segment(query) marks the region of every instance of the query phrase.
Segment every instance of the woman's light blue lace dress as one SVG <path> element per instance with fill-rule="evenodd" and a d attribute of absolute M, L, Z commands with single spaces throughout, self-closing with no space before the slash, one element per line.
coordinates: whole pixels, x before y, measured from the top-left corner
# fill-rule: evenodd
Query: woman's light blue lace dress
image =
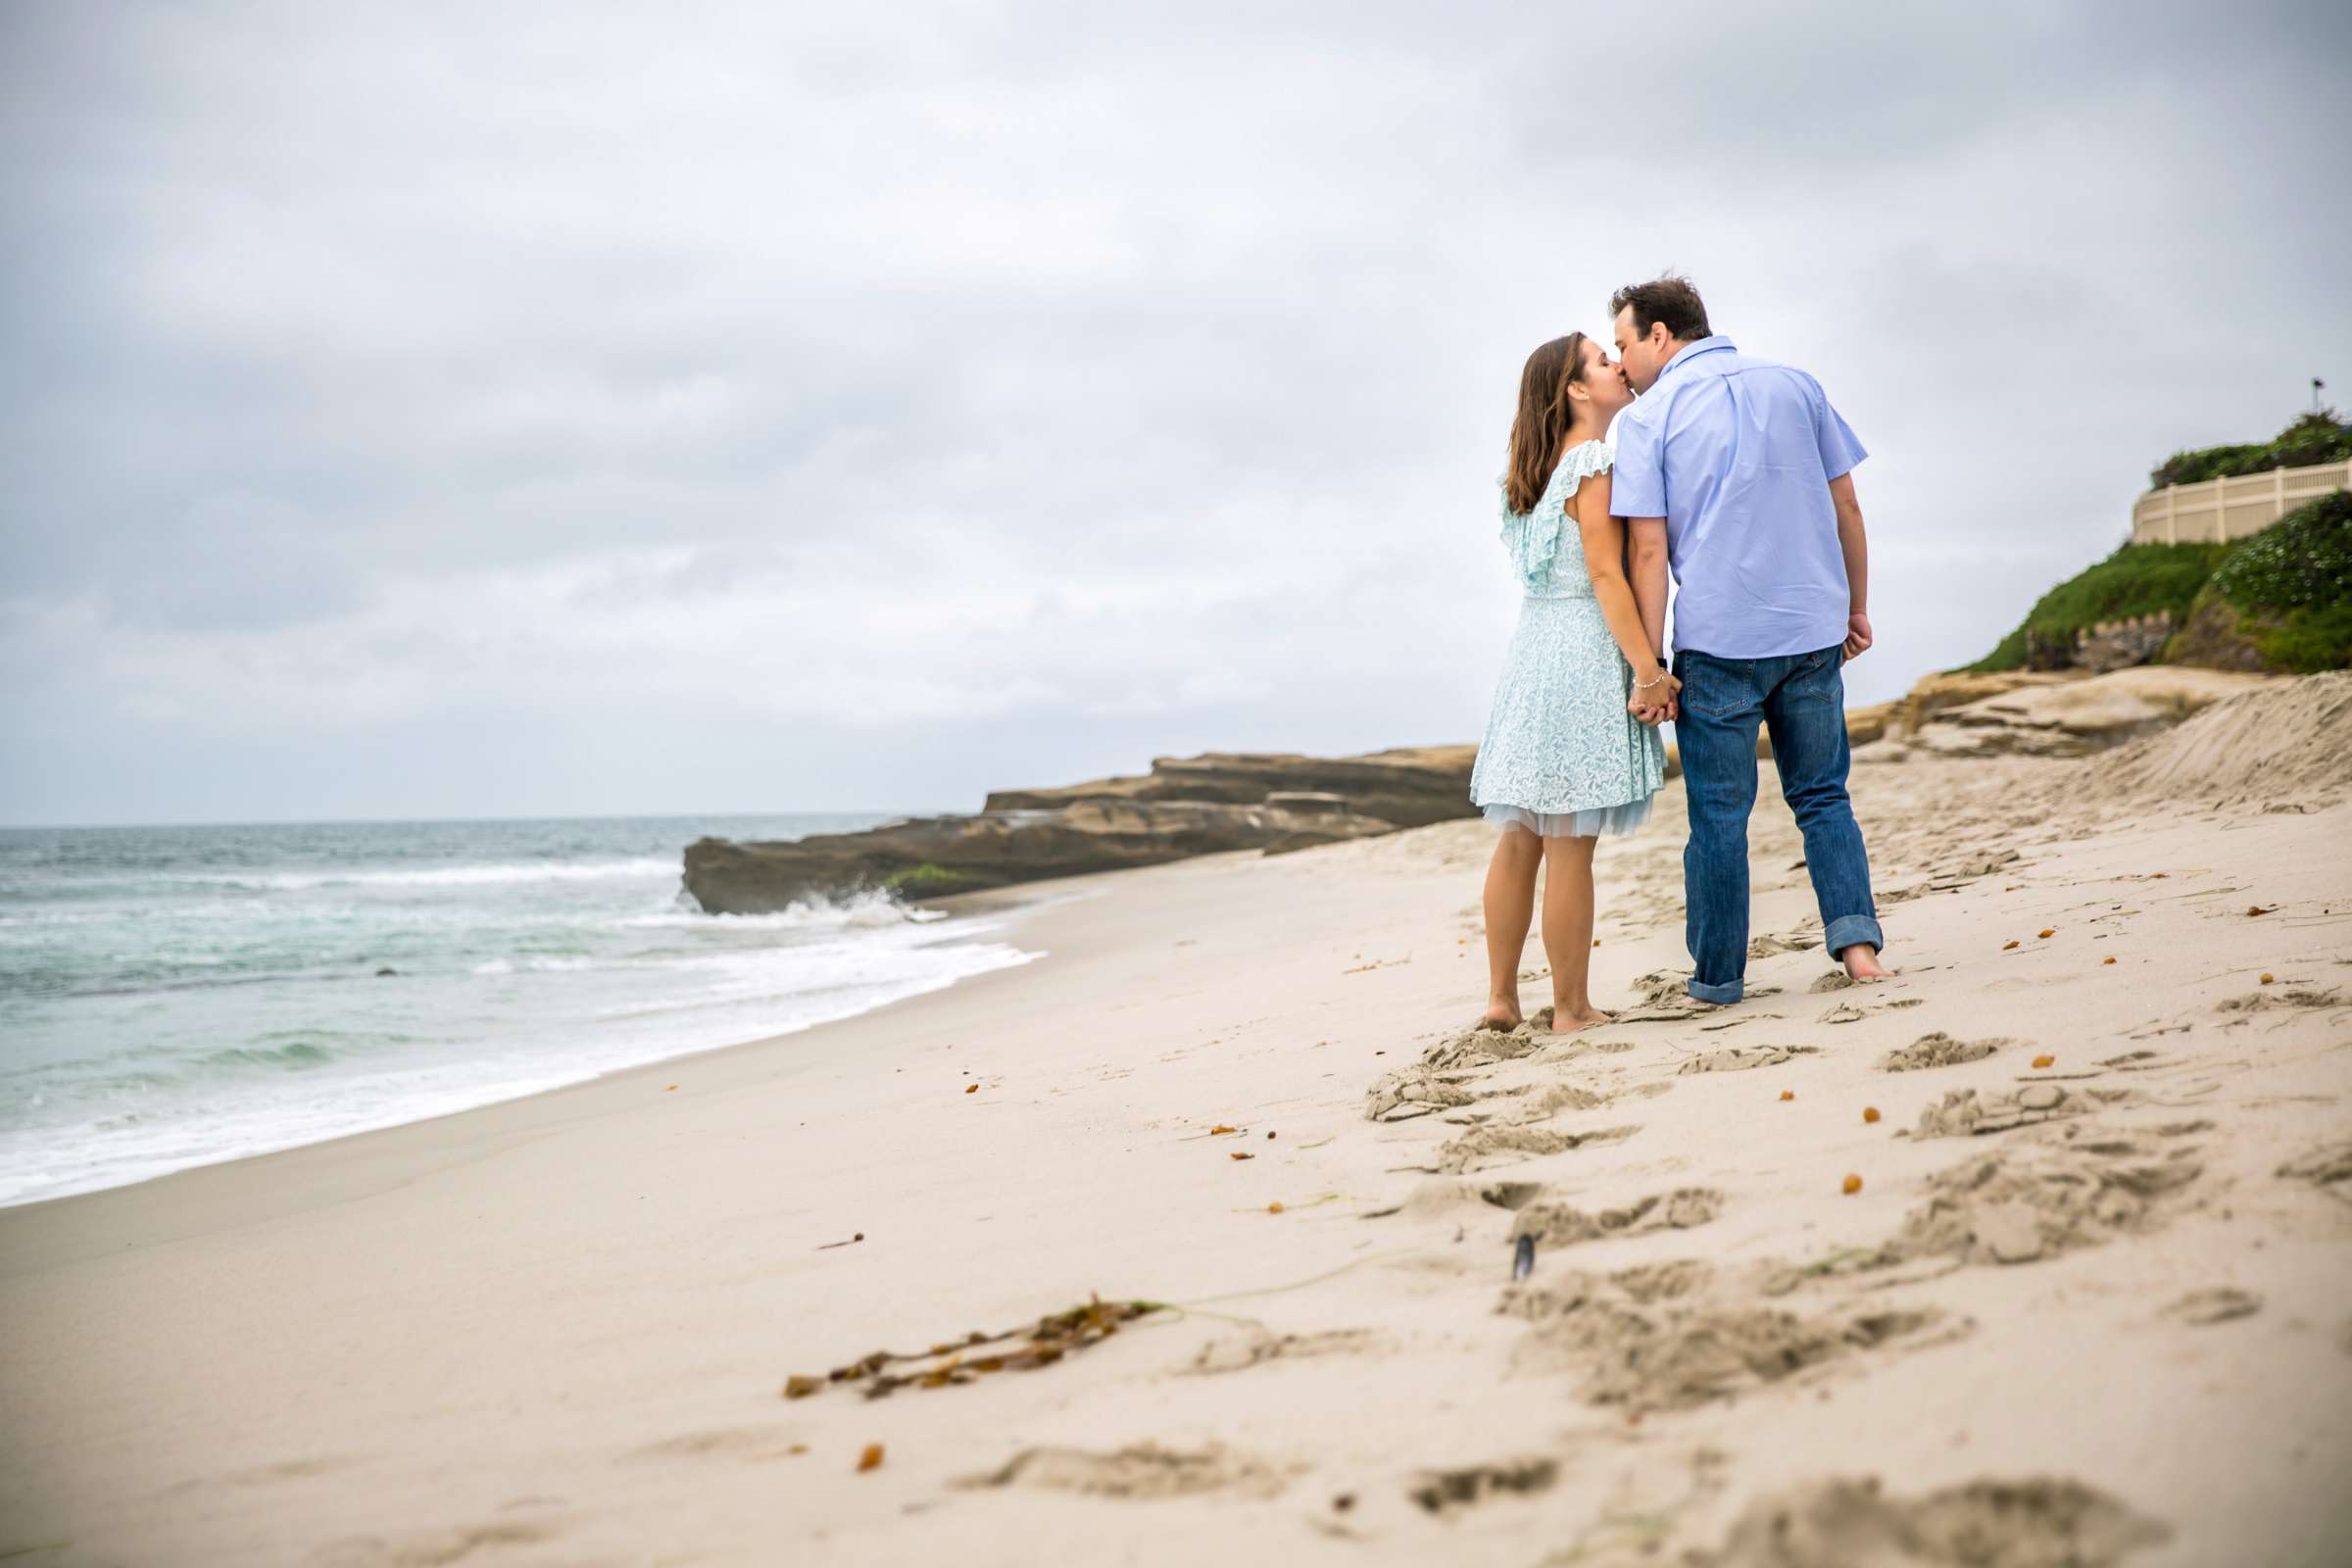
<path fill-rule="evenodd" d="M 1605 443 L 1593 440 L 1565 453 L 1533 512 L 1522 515 L 1502 507 L 1501 542 L 1526 594 L 1472 775 L 1471 799 L 1498 828 L 1523 827 L 1547 837 L 1630 832 L 1644 823 L 1664 776 L 1664 748 L 1656 729 L 1639 722 L 1626 709 L 1634 677 L 1601 614 L 1585 563 L 1580 532 L 1564 514 L 1583 478 L 1609 470 L 1613 454 Z"/>

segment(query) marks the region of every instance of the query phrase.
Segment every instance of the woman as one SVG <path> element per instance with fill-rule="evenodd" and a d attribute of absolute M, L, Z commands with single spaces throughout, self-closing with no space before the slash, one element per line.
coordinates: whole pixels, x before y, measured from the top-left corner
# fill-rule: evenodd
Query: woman
<path fill-rule="evenodd" d="M 1635 716 L 1628 704 L 1663 712 L 1680 685 L 1655 656 L 1664 606 L 1653 607 L 1660 625 L 1646 628 L 1626 577 L 1626 524 L 1610 513 L 1611 451 L 1601 436 L 1634 394 L 1598 343 L 1580 332 L 1543 344 L 1525 364 L 1503 484 L 1501 542 L 1526 595 L 1472 776 L 1471 799 L 1500 830 L 1484 890 L 1491 996 L 1480 1025 L 1509 1030 L 1523 1022 L 1517 983 L 1540 868 L 1544 871 L 1543 939 L 1552 971 L 1552 1030 L 1565 1033 L 1607 1021 L 1587 994 L 1594 908 L 1591 862 L 1598 834 L 1630 832 L 1643 823 L 1664 776 L 1663 747 L 1655 727 Z"/>

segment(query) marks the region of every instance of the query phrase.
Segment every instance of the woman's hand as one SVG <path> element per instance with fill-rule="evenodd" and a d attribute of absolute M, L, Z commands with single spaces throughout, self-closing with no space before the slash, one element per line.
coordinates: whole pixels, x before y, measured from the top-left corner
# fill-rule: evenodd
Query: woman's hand
<path fill-rule="evenodd" d="M 1679 679 L 1663 668 L 1653 664 L 1647 672 L 1638 672 L 1628 703 L 1628 710 L 1641 721 L 1653 726 L 1674 719 L 1678 710 L 1677 699 L 1682 684 Z"/>

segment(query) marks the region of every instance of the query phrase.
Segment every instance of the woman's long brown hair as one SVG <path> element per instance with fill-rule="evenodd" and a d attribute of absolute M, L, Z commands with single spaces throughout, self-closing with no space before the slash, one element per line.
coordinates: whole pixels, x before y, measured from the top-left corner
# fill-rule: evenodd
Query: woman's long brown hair
<path fill-rule="evenodd" d="M 1505 484 L 1507 505 L 1514 514 L 1530 513 L 1543 495 L 1572 419 L 1568 388 L 1580 380 L 1587 335 L 1579 331 L 1545 342 L 1530 355 L 1523 371 L 1516 416 L 1510 431 Z"/>

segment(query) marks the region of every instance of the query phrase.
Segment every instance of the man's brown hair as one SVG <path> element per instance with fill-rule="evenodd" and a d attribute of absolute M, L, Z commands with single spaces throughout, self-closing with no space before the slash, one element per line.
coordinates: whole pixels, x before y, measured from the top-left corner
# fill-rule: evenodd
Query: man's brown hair
<path fill-rule="evenodd" d="M 1637 337 L 1647 337 L 1653 323 L 1663 321 L 1674 340 L 1687 343 L 1712 336 L 1705 309 L 1699 293 L 1687 277 L 1667 272 L 1654 280 L 1621 287 L 1611 297 L 1608 310 L 1612 320 L 1630 306 L 1634 332 Z"/>

